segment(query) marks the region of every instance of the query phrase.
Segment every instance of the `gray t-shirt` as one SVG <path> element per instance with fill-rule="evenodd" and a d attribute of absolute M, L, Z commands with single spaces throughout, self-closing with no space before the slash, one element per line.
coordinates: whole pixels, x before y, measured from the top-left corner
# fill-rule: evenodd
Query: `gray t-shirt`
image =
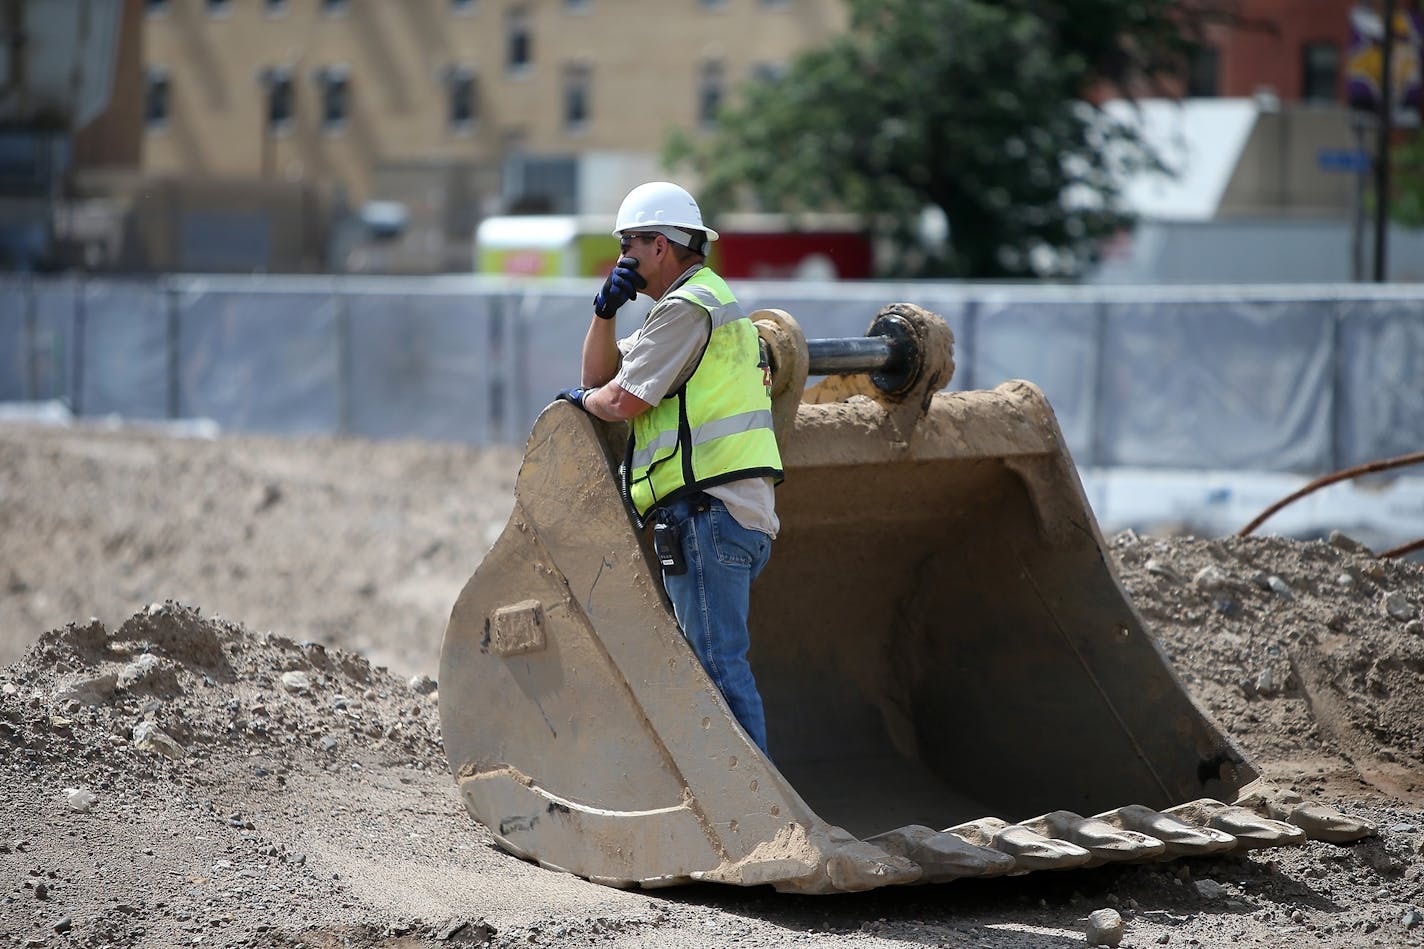
<path fill-rule="evenodd" d="M 621 358 L 619 370 L 612 381 L 628 392 L 651 404 L 656 404 L 687 381 L 695 370 L 698 359 L 706 344 L 710 330 L 705 311 L 686 300 L 665 296 L 653 308 L 643 325 L 632 334 L 618 341 Z M 774 539 L 779 530 L 779 521 L 775 513 L 773 479 L 757 477 L 738 480 L 705 489 L 706 493 L 723 501 L 732 517 L 745 528 L 762 531 Z M 687 270 L 672 287 L 678 286 L 703 265 L 697 264 Z"/>

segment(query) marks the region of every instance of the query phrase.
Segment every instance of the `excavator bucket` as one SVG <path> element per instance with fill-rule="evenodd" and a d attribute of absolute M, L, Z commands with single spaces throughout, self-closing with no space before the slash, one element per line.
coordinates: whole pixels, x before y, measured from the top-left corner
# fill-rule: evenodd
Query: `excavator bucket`
<path fill-rule="evenodd" d="M 510 521 L 454 605 L 444 641 L 439 682 L 444 744 L 465 806 L 509 852 L 607 885 L 655 887 L 700 880 L 818 893 L 1213 853 L 1321 839 L 1345 842 L 1372 833 L 1370 825 L 1272 788 L 1184 690 L 1115 576 L 1054 415 L 1038 388 L 1014 381 L 990 391 L 943 392 L 953 370 L 951 334 L 941 318 L 909 304 L 892 304 L 858 340 L 805 340 L 795 320 L 780 310 L 753 313 L 775 372 L 773 406 L 786 474 L 776 496 L 782 527 L 769 564 L 752 588 L 750 659 L 766 708 L 769 757 L 748 740 L 680 633 L 649 550 L 620 497 L 619 467 L 626 431 L 558 401 L 540 415 L 529 438 Z M 827 377 L 808 391 L 808 373 Z"/>

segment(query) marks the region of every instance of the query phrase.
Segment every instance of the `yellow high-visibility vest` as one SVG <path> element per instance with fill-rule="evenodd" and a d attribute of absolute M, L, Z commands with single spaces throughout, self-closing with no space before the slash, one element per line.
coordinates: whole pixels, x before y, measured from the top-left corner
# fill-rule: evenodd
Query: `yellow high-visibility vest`
<path fill-rule="evenodd" d="M 778 484 L 783 478 L 782 464 L 772 422 L 769 373 L 762 359 L 757 331 L 721 278 L 705 266 L 665 297 L 686 300 L 706 312 L 710 321 L 709 339 L 690 378 L 649 410 L 633 419 L 625 466 L 625 496 L 643 525 L 652 509 L 707 487 L 751 477 L 773 477 Z"/>

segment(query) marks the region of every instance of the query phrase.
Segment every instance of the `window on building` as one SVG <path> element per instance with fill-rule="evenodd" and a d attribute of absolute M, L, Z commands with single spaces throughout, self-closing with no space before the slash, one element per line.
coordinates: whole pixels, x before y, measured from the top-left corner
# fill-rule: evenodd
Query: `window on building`
<path fill-rule="evenodd" d="M 784 78 L 789 70 L 785 62 L 777 61 L 773 62 L 763 62 L 755 64 L 750 71 L 752 79 L 763 82 L 777 82 Z"/>
<path fill-rule="evenodd" d="M 171 89 L 170 77 L 167 69 L 160 66 L 150 66 L 146 72 L 146 80 L 144 106 L 144 113 L 146 125 L 151 128 L 160 128 L 166 126 L 169 118 Z"/>
<path fill-rule="evenodd" d="M 1196 50 L 1189 64 L 1186 93 L 1188 97 L 1215 97 L 1219 95 L 1220 73 L 1219 52 L 1215 47 L 1203 46 Z"/>
<path fill-rule="evenodd" d="M 701 125 L 708 127 L 716 125 L 717 112 L 722 104 L 725 91 L 725 81 L 723 62 L 716 60 L 708 60 L 702 66 L 699 79 L 698 100 L 698 119 Z"/>
<path fill-rule="evenodd" d="M 463 66 L 451 66 L 444 72 L 448 98 L 448 119 L 451 130 L 457 132 L 470 130 L 478 118 L 476 78 L 472 70 Z"/>
<path fill-rule="evenodd" d="M 321 10 L 324 15 L 344 15 L 349 5 L 349 0 L 321 0 Z"/>
<path fill-rule="evenodd" d="M 280 16 L 285 14 L 287 10 L 288 4 L 287 0 L 265 0 L 264 5 L 265 11 L 268 16 Z"/>
<path fill-rule="evenodd" d="M 565 0 L 565 10 L 572 13 L 581 13 L 586 12 L 591 8 L 592 4 L 591 0 Z"/>
<path fill-rule="evenodd" d="M 506 35 L 507 67 L 510 72 L 517 73 L 525 72 L 532 67 L 532 34 L 528 9 L 522 6 L 513 8 L 508 12 L 506 22 Z"/>
<path fill-rule="evenodd" d="M 1302 59 L 1303 70 L 1301 99 L 1306 102 L 1317 103 L 1331 103 L 1336 101 L 1338 93 L 1340 62 L 1340 50 L 1334 42 L 1311 42 L 1304 45 Z"/>
<path fill-rule="evenodd" d="M 591 71 L 588 66 L 581 64 L 572 64 L 565 68 L 563 85 L 564 119 L 565 128 L 569 131 L 578 131 L 586 129 L 590 114 L 591 80 Z"/>
<path fill-rule="evenodd" d="M 169 8 L 169 0 L 146 0 L 145 8 L 147 13 L 151 15 L 161 15 L 166 14 Z"/>
<path fill-rule="evenodd" d="M 450 5 L 451 11 L 457 15 L 468 15 L 474 12 L 476 5 L 475 0 L 450 0 Z"/>
<path fill-rule="evenodd" d="M 564 156 L 556 157 L 532 156 L 526 152 L 527 137 L 522 129 L 506 135 L 506 148 L 502 171 L 502 203 L 507 214 L 571 214 L 578 210 L 578 158 Z"/>
<path fill-rule="evenodd" d="M 725 8 L 727 4 L 727 0 L 699 0 L 699 6 L 704 9 L 720 9 Z"/>
<path fill-rule="evenodd" d="M 231 0 L 207 0 L 207 8 L 210 15 L 217 16 L 227 16 L 231 11 Z"/>
<path fill-rule="evenodd" d="M 263 71 L 261 78 L 266 100 L 266 115 L 269 128 L 279 131 L 289 128 L 294 116 L 294 86 L 290 70 L 284 67 L 271 67 Z"/>
<path fill-rule="evenodd" d="M 321 120 L 323 128 L 331 133 L 345 129 L 349 116 L 350 83 L 348 70 L 342 66 L 330 66 L 317 70 L 316 79 L 321 105 Z"/>

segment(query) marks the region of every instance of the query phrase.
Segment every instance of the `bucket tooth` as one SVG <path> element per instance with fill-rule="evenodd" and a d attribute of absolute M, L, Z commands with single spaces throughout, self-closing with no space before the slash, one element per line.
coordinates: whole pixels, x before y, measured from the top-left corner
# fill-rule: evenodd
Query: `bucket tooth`
<path fill-rule="evenodd" d="M 869 838 L 867 842 L 876 845 L 891 854 L 909 859 L 919 865 L 923 872 L 922 882 L 945 882 L 961 878 L 998 876 L 1015 870 L 1015 861 L 1012 856 L 991 848 L 974 844 L 952 833 L 939 832 L 923 825 L 910 825 Z"/>
<path fill-rule="evenodd" d="M 1374 834 L 1377 828 L 1370 822 L 1353 818 L 1327 805 L 1305 799 L 1294 791 L 1276 788 L 1263 782 L 1247 787 L 1236 803 L 1265 817 L 1287 822 L 1301 828 L 1310 839 L 1334 843 L 1351 843 Z"/>
<path fill-rule="evenodd" d="M 917 882 L 923 876 L 919 864 L 855 837 L 843 829 L 814 819 L 808 822 L 792 822 L 783 826 L 775 836 L 761 843 L 745 856 L 728 860 L 716 868 L 691 874 L 694 880 L 750 886 L 768 884 L 779 892 L 814 895 L 841 892 L 856 892 L 886 886 Z"/>
<path fill-rule="evenodd" d="M 1341 844 L 1354 842 L 1375 834 L 1376 828 L 1372 823 L 1353 818 L 1329 806 L 1314 802 L 1305 802 L 1291 810 L 1284 820 L 1304 830 L 1309 839 Z"/>
<path fill-rule="evenodd" d="M 852 840 L 838 845 L 826 862 L 826 873 L 835 890 L 846 892 L 858 892 L 885 886 L 912 883 L 921 879 L 922 868 L 910 859 L 888 853 L 879 847 L 864 841 Z"/>
<path fill-rule="evenodd" d="M 1298 845 L 1306 841 L 1306 832 L 1300 828 L 1287 822 L 1264 817 L 1251 809 L 1204 798 L 1166 809 L 1164 813 L 1190 823 L 1223 831 L 1237 838 L 1237 849 L 1252 849 L 1265 847 Z"/>
<path fill-rule="evenodd" d="M 1143 833 L 1162 841 L 1166 846 L 1164 857 L 1198 856 L 1228 851 L 1236 846 L 1236 838 L 1230 834 L 1211 827 L 1194 825 L 1142 805 L 1128 805 L 1094 816 L 1099 820 L 1112 826 Z"/>
<path fill-rule="evenodd" d="M 1058 810 L 1020 824 L 1046 836 L 1068 841 L 1078 845 L 1091 853 L 1095 862 L 1122 862 L 1150 860 L 1166 853 L 1167 846 L 1162 840 L 1135 830 L 1123 829 L 1095 818 L 1086 818 L 1068 810 Z"/>
<path fill-rule="evenodd" d="M 1083 866 L 1092 859 L 1092 854 L 1084 848 L 1068 841 L 1047 837 L 1026 826 L 1009 824 L 1001 819 L 988 817 L 947 828 L 947 832 L 979 846 L 989 847 L 1014 857 L 1016 871 L 1066 869 Z"/>

